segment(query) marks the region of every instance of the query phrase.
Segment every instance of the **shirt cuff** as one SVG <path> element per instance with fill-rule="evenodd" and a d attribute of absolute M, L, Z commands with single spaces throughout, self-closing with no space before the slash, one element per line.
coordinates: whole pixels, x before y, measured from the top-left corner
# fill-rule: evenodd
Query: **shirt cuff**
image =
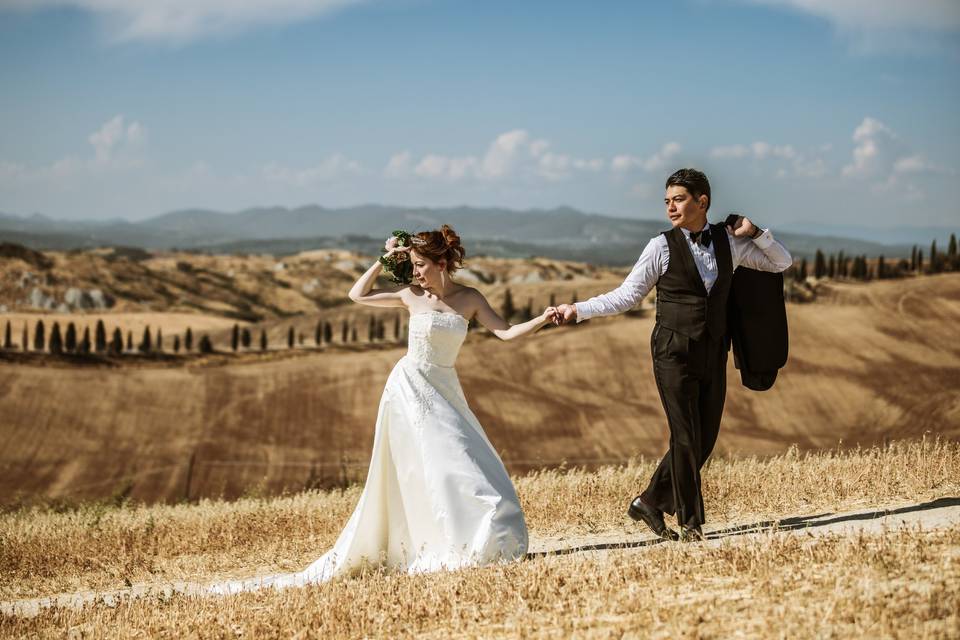
<path fill-rule="evenodd" d="M 579 302 L 574 304 L 577 312 L 576 317 L 577 323 L 587 320 L 592 316 L 585 304 Z"/>
<path fill-rule="evenodd" d="M 774 241 L 773 236 L 769 229 L 764 229 L 762 233 L 756 238 L 752 240 L 759 249 L 764 250 L 768 248 L 772 245 Z"/>

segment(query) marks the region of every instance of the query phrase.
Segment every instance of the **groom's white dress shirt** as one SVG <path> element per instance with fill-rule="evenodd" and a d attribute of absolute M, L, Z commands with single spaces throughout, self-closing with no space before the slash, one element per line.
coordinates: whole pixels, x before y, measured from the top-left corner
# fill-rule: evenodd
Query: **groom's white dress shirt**
<path fill-rule="evenodd" d="M 792 256 L 786 248 L 774 239 L 768 228 L 755 239 L 736 237 L 727 230 L 725 234 L 715 234 L 709 246 L 704 247 L 690 239 L 690 231 L 681 228 L 708 294 L 717 280 L 718 270 L 714 248 L 717 241 L 729 240 L 733 269 L 741 265 L 757 270 L 771 272 L 781 272 L 792 266 Z M 619 287 L 608 293 L 598 295 L 584 302 L 576 302 L 577 322 L 600 316 L 614 315 L 629 310 L 642 300 L 657 283 L 660 277 L 666 273 L 670 257 L 668 243 L 665 235 L 659 234 L 650 240 L 630 273 Z"/>

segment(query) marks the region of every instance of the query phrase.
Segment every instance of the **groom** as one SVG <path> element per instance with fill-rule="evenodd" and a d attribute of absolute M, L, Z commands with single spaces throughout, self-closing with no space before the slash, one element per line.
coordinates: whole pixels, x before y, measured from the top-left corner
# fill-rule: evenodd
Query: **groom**
<path fill-rule="evenodd" d="M 726 336 L 727 302 L 734 270 L 740 265 L 761 271 L 782 272 L 792 265 L 792 255 L 766 230 L 761 230 L 745 217 L 738 218 L 733 226 L 707 223 L 712 191 L 706 175 L 695 169 L 680 169 L 667 178 L 665 197 L 666 214 L 674 228 L 651 239 L 623 284 L 616 289 L 583 302 L 558 306 L 556 324 L 621 313 L 633 308 L 656 285 L 656 321 L 651 340 L 655 378 L 670 429 L 670 446 L 644 491 L 631 502 L 627 513 L 634 519 L 646 523 L 660 538 L 691 541 L 703 539 L 701 526 L 705 520 L 701 489 L 700 469 L 712 451 L 718 435 L 725 397 L 728 342 Z M 664 523 L 664 512 L 676 515 L 681 531 L 679 535 Z"/>

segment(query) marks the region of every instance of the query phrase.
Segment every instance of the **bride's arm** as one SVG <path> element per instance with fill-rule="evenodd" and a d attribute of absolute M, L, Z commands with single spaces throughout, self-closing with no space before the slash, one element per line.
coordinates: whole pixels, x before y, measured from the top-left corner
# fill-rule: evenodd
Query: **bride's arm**
<path fill-rule="evenodd" d="M 500 316 L 489 304 L 485 297 L 478 291 L 474 290 L 476 307 L 475 311 L 478 322 L 502 340 L 510 340 L 534 333 L 541 327 L 551 322 L 556 310 L 552 307 L 547 308 L 542 314 L 528 321 L 515 325 L 511 325 Z"/>
<path fill-rule="evenodd" d="M 382 269 L 381 263 L 377 261 L 355 282 L 348 294 L 349 298 L 353 301 L 365 305 L 383 307 L 405 307 L 406 304 L 403 299 L 403 293 L 409 286 L 405 286 L 393 289 L 376 289 L 372 288 Z M 389 250 L 385 257 L 404 250 L 406 248 L 398 248 Z"/>

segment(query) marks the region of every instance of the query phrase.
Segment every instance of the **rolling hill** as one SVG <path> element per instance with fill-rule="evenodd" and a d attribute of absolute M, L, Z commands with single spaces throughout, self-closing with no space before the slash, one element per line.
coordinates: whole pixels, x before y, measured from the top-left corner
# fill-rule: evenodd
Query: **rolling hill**
<path fill-rule="evenodd" d="M 193 361 L 182 367 L 75 368 L 67 366 L 0 365 L 0 491 L 8 504 L 43 497 L 70 499 L 122 494 L 153 502 L 334 485 L 363 478 L 381 386 L 403 347 L 373 349 L 336 349 L 265 361 L 241 359 L 232 364 Z M 929 433 L 960 438 L 960 347 L 955 338 L 960 315 L 960 275 L 947 274 L 906 280 L 825 284 L 816 303 L 788 306 L 792 340 L 790 361 L 772 391 L 757 394 L 741 387 L 731 364 L 727 408 L 717 452 L 732 455 L 774 454 L 796 444 L 802 449 L 868 444 Z M 559 464 L 592 465 L 663 453 L 667 433 L 652 375 L 648 344 L 653 321 L 649 314 L 591 321 L 578 326 L 546 330 L 526 341 L 506 343 L 471 333 L 457 365 L 467 398 L 512 472 Z"/>

